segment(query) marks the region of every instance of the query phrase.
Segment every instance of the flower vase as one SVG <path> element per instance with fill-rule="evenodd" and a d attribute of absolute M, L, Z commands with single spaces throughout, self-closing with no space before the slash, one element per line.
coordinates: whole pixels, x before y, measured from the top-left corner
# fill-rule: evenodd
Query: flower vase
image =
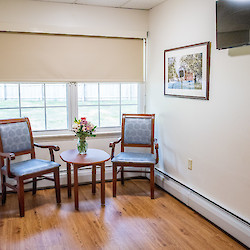
<path fill-rule="evenodd" d="M 77 151 L 78 149 L 79 154 L 84 155 L 82 154 L 87 154 L 88 144 L 85 137 L 83 138 L 78 138 L 77 147 Z"/>

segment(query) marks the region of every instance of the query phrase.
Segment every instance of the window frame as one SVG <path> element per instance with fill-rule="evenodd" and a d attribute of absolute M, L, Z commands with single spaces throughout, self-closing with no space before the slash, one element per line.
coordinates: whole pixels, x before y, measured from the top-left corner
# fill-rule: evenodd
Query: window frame
<path fill-rule="evenodd" d="M 91 84 L 93 82 L 29 82 L 1 82 L 1 84 L 18 84 L 18 101 L 19 107 L 1 108 L 0 109 L 18 109 L 19 115 L 21 118 L 21 112 L 22 108 L 44 108 L 45 122 L 45 130 L 33 130 L 34 134 L 43 136 L 44 135 L 72 135 L 71 127 L 72 127 L 75 117 L 78 117 L 78 83 Z M 62 107 L 67 108 L 67 123 L 68 129 L 55 129 L 49 130 L 47 129 L 46 114 L 46 107 L 47 109 L 46 100 L 46 95 L 45 84 L 66 84 L 66 106 L 54 106 L 57 107 Z M 44 107 L 21 107 L 21 84 L 43 84 L 44 103 Z M 137 91 L 138 95 L 137 104 L 121 104 L 121 88 L 122 84 L 130 84 L 133 82 L 110 82 L 115 84 L 119 84 L 120 96 L 119 104 L 115 104 L 115 106 L 119 106 L 119 115 L 122 116 L 121 110 L 122 106 L 137 105 L 137 110 L 138 114 L 141 113 L 145 113 L 145 83 L 134 82 L 137 86 Z M 121 126 L 103 127 L 99 127 L 100 123 L 100 106 L 114 106 L 112 105 L 104 105 L 100 104 L 100 97 L 99 92 L 98 94 L 98 105 L 80 105 L 83 106 L 98 106 L 98 119 L 99 123 L 97 129 L 96 128 L 97 133 L 112 133 L 112 132 L 116 133 L 121 130 Z M 100 88 L 100 84 L 107 84 L 104 82 L 96 82 L 98 85 L 98 92 Z"/>
<path fill-rule="evenodd" d="M 113 129 L 119 128 L 121 127 L 122 109 L 123 106 L 137 106 L 137 113 L 144 113 L 144 101 L 141 100 L 144 95 L 140 92 L 142 92 L 143 84 L 135 82 L 112 82 L 110 83 L 96 82 L 98 90 L 98 97 L 97 95 L 98 102 L 97 104 L 89 105 L 78 105 L 78 107 L 97 107 L 98 109 L 98 120 L 97 129 L 100 130 L 105 130 L 115 128 Z M 101 101 L 100 90 L 101 84 L 115 84 L 119 85 L 119 103 L 115 104 L 102 104 Z M 111 107 L 114 106 L 119 107 L 119 115 L 120 125 L 118 126 L 109 126 L 111 127 L 100 126 L 101 124 L 101 107 Z M 122 85 L 124 84 L 137 84 L 137 103 L 135 104 L 123 104 L 122 101 L 122 94 L 121 96 L 122 90 Z M 77 87 L 77 97 L 78 95 L 78 84 L 92 84 L 94 83 L 86 82 L 78 82 Z M 77 116 L 75 117 L 78 117 L 78 113 Z"/>
<path fill-rule="evenodd" d="M 47 115 L 49 107 L 50 108 L 66 108 L 67 112 L 67 127 L 69 128 L 68 109 L 68 84 L 65 82 L 15 82 L 0 82 L 0 84 L 15 85 L 17 85 L 18 95 L 18 105 L 14 107 L 12 107 L 0 108 L 0 110 L 17 110 L 19 117 L 24 117 L 23 112 L 24 110 L 31 109 L 43 109 L 44 113 L 44 125 L 45 129 L 43 130 L 33 130 L 34 132 L 39 131 L 45 131 L 43 132 L 50 131 L 55 131 L 68 130 L 66 129 L 47 129 L 48 125 L 47 120 L 48 115 Z M 22 97 L 21 85 L 41 85 L 42 87 L 42 98 L 43 104 L 38 106 L 26 106 L 22 104 L 22 100 L 26 98 Z M 55 106 L 49 105 L 47 103 L 46 93 L 47 91 L 45 86 L 51 84 L 65 84 L 66 88 L 66 103 L 64 106 L 60 105 Z"/>

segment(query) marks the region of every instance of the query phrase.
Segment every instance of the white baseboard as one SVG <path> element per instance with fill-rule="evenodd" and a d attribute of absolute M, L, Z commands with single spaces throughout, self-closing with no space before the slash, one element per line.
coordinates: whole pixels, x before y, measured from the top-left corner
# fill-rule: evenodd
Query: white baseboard
<path fill-rule="evenodd" d="M 92 169 L 90 168 L 82 168 L 78 170 L 78 180 L 79 184 L 89 183 L 92 182 Z M 46 180 L 38 181 L 37 184 L 37 189 L 41 188 L 54 187 L 54 182 L 44 179 Z M 105 169 L 105 180 L 107 181 L 111 181 L 113 177 L 112 172 L 112 167 L 110 166 L 106 166 Z M 67 184 L 67 173 L 65 169 L 64 171 L 60 171 L 60 185 L 62 186 L 66 186 Z M 101 180 L 100 169 L 97 165 L 96 170 L 96 180 L 97 182 Z M 126 173 L 126 178 L 129 178 L 141 176 L 141 174 L 139 173 Z M 32 183 L 25 185 L 25 190 L 30 190 L 32 187 Z M 16 180 L 11 179 L 6 180 L 11 184 L 14 185 L 16 184 Z M 74 183 L 74 179 L 73 172 L 72 173 L 72 184 Z M 53 177 L 52 173 L 45 176 L 52 177 Z M 11 191 L 11 189 L 7 188 L 7 191 Z M 2 192 L 1 187 L 0 185 L 0 193 Z M 120 177 L 118 173 L 118 178 Z"/>
<path fill-rule="evenodd" d="M 229 213 L 215 204 L 189 189 L 182 185 L 167 177 L 160 173 L 156 172 L 155 175 L 155 183 L 191 208 L 200 214 L 232 236 L 241 242 L 248 247 L 250 247 L 250 228 L 248 224 Z"/>

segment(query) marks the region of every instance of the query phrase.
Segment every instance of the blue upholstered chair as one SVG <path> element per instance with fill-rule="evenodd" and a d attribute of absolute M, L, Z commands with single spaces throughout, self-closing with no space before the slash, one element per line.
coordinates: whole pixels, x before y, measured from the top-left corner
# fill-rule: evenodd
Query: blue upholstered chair
<path fill-rule="evenodd" d="M 43 179 L 47 179 L 55 182 L 57 203 L 61 203 L 60 190 L 59 169 L 60 165 L 54 162 L 54 152 L 59 150 L 59 146 L 49 146 L 34 144 L 30 123 L 28 118 L 17 118 L 19 119 L 0 120 L 0 165 L 1 173 L 2 195 L 2 204 L 4 204 L 6 200 L 6 186 L 17 192 L 19 203 L 20 216 L 24 217 L 24 184 L 33 182 L 33 194 L 36 194 L 37 181 Z M 34 146 L 49 149 L 51 161 L 41 160 L 35 158 L 35 153 Z M 11 164 L 11 161 L 17 156 L 24 155 L 30 153 L 31 159 Z M 6 177 L 13 178 L 17 181 L 17 185 L 11 185 L 6 182 Z M 49 173 L 54 173 L 54 179 L 43 175 Z M 32 179 L 29 181 L 23 182 L 28 179 Z"/>
<path fill-rule="evenodd" d="M 154 139 L 154 126 L 155 114 L 123 114 L 122 119 L 122 136 L 118 141 L 110 143 L 110 147 L 112 148 L 111 155 L 112 162 L 113 168 L 113 197 L 116 197 L 117 175 L 121 171 L 121 183 L 124 184 L 124 172 L 139 172 L 150 173 L 151 198 L 154 199 L 154 165 L 158 163 L 158 145 L 156 139 Z M 151 153 L 140 153 L 136 152 L 136 147 L 150 148 Z M 150 171 L 132 170 L 124 170 L 124 167 L 150 168 Z M 121 153 L 114 157 L 115 145 L 121 142 Z M 134 147 L 134 152 L 124 152 L 124 147 Z M 117 171 L 117 167 L 121 168 Z M 154 149 L 156 154 L 154 156 Z"/>

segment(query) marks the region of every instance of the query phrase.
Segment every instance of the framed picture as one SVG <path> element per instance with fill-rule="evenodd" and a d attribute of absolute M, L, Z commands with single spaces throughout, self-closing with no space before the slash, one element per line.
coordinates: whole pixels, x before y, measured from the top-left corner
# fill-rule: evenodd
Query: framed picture
<path fill-rule="evenodd" d="M 210 62 L 210 42 L 201 43 L 170 49 L 164 51 L 164 95 L 208 100 L 209 98 L 209 84 Z"/>

